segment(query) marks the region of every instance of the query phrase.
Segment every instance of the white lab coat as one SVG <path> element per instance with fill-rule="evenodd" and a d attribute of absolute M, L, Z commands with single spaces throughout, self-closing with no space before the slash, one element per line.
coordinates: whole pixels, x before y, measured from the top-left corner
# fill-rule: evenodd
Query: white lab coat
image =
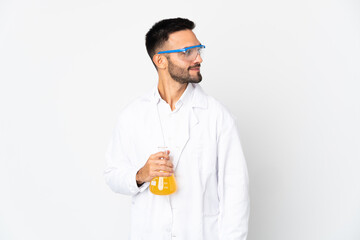
<path fill-rule="evenodd" d="M 132 196 L 131 223 L 131 240 L 167 240 L 171 239 L 184 240 L 245 240 L 247 236 L 249 211 L 248 176 L 247 169 L 234 119 L 230 113 L 215 99 L 206 95 L 198 84 L 193 84 L 195 89 L 190 103 L 192 108 L 189 119 L 188 130 L 178 132 L 179 144 L 177 150 L 177 155 L 173 160 L 178 190 L 174 194 L 167 196 L 160 196 L 152 194 L 149 190 L 149 183 L 145 183 L 139 188 L 136 183 L 136 173 L 146 162 L 150 155 L 156 152 L 157 147 L 162 145 L 162 137 L 153 89 L 149 94 L 134 101 L 121 111 L 106 155 L 107 165 L 104 174 L 107 183 L 114 192 Z"/>

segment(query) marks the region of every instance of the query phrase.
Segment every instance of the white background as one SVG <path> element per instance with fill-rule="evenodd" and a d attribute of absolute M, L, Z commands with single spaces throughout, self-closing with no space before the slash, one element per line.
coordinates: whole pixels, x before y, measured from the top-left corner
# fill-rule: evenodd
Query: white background
<path fill-rule="evenodd" d="M 127 2 L 104 0 L 71 0 L 56 1 L 42 0 L 20 1 L 0 0 L 0 240 L 111 240 L 126 239 L 129 232 L 130 197 L 112 193 L 104 182 L 102 174 L 105 164 L 104 154 L 114 126 L 117 113 L 130 101 L 148 91 L 157 82 L 157 74 L 146 53 L 144 42 L 145 33 L 157 21 L 164 18 L 181 16 L 190 18 L 198 24 L 195 32 L 199 40 L 207 47 L 202 69 L 204 90 L 227 106 L 236 117 L 250 176 L 251 198 L 250 240 L 360 240 L 360 234 L 360 14 L 360 2 L 348 0 L 268 1 L 142 1 Z"/>

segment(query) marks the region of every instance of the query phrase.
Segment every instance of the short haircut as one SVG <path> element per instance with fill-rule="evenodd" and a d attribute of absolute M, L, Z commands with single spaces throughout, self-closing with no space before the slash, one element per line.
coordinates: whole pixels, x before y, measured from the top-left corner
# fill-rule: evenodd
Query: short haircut
<path fill-rule="evenodd" d="M 145 40 L 146 47 L 148 54 L 152 61 L 153 56 L 157 53 L 156 50 L 162 46 L 168 39 L 170 34 L 178 31 L 185 30 L 193 30 L 195 27 L 195 23 L 188 19 L 182 18 L 174 18 L 170 19 L 165 19 L 158 22 L 154 24 L 148 32 L 147 32 Z"/>

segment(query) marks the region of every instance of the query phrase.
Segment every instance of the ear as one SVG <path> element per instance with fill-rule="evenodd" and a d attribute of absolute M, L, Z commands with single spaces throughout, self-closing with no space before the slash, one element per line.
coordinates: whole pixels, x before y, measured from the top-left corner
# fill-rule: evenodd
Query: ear
<path fill-rule="evenodd" d="M 155 54 L 152 59 L 153 59 L 154 64 L 156 65 L 158 69 L 162 69 L 166 68 L 167 64 L 167 60 L 166 57 L 160 54 Z"/>

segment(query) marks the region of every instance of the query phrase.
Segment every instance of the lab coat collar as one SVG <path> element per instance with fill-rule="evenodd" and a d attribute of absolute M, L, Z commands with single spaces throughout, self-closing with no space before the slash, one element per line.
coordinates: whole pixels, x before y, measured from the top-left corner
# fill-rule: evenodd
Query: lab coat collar
<path fill-rule="evenodd" d="M 195 83 L 189 83 L 193 89 L 193 95 L 192 93 L 193 96 L 191 100 L 190 101 L 191 106 L 194 107 L 201 108 L 205 108 L 205 110 L 208 106 L 206 95 L 200 85 Z M 160 100 L 157 85 L 152 89 L 152 91 L 145 96 L 145 100 L 149 101 L 155 104 L 157 104 Z M 187 95 L 191 96 L 191 94 L 189 94 Z"/>
<path fill-rule="evenodd" d="M 184 104 L 186 104 L 191 101 L 193 92 L 194 91 L 194 87 L 192 84 L 188 84 L 185 90 L 178 101 L 177 101 L 175 105 L 175 109 L 177 110 Z M 154 88 L 154 92 L 155 102 L 158 103 L 162 101 L 162 102 L 166 103 L 165 100 L 162 99 L 157 88 Z"/>

